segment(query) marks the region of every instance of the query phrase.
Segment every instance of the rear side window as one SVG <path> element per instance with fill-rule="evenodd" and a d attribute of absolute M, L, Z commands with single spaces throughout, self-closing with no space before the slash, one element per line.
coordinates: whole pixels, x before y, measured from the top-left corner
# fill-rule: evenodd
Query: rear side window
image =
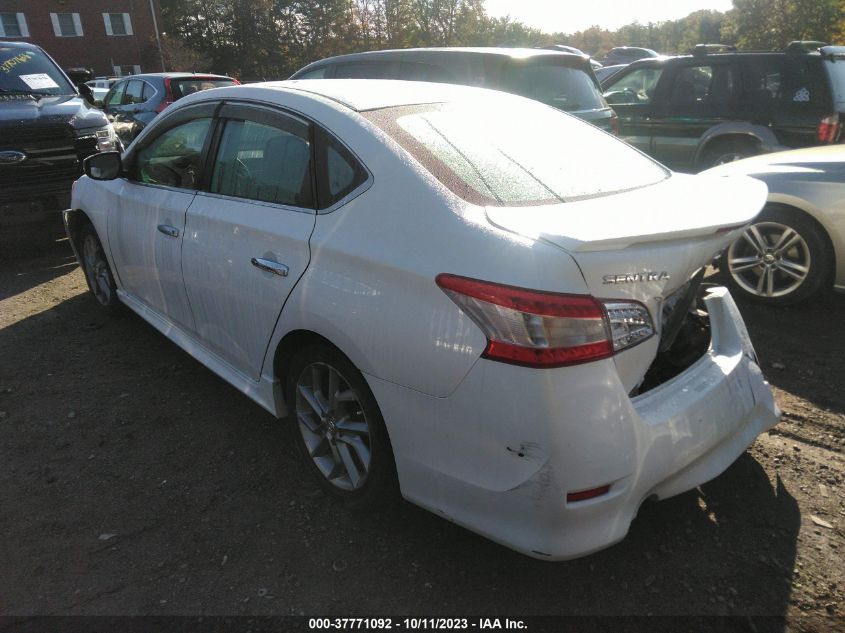
<path fill-rule="evenodd" d="M 214 193 L 265 202 L 302 207 L 311 207 L 310 150 L 308 141 L 286 130 L 252 121 L 230 120 L 226 123 L 213 171 L 210 191 Z"/>
<path fill-rule="evenodd" d="M 191 78 L 187 79 L 171 79 L 171 90 L 175 100 L 196 92 L 215 88 L 235 85 L 234 80 L 230 79 L 200 78 Z"/>
<path fill-rule="evenodd" d="M 576 111 L 607 108 L 607 106 L 591 76 L 584 70 L 563 65 L 552 60 L 527 63 L 513 62 L 504 67 L 501 78 L 501 89 L 516 94 L 539 101 L 565 111 Z"/>
<path fill-rule="evenodd" d="M 356 158 L 341 144 L 334 138 L 320 129 L 318 133 L 317 148 L 317 162 L 318 168 L 317 183 L 318 209 L 327 209 L 338 202 L 367 180 L 369 174 Z"/>
<path fill-rule="evenodd" d="M 586 123 L 541 105 L 522 102 L 492 100 L 488 99 L 452 103 L 380 109 L 362 114 L 388 133 L 430 172 L 457 195 L 474 204 L 505 206 L 547 204 L 594 197 L 651 185 L 668 177 L 668 172 L 661 166 L 624 143 Z"/>
<path fill-rule="evenodd" d="M 139 80 L 132 80 L 128 82 L 123 103 L 126 104 L 137 104 L 145 102 L 143 95 L 145 83 Z"/>
<path fill-rule="evenodd" d="M 441 66 L 427 63 L 411 62 L 401 62 L 398 78 L 404 80 L 433 82 L 438 83 L 458 83 L 453 73 Z"/>

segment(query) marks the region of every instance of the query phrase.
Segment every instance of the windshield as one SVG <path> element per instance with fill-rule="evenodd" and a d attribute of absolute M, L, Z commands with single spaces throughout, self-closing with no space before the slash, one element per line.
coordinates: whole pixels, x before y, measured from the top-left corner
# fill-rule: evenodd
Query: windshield
<path fill-rule="evenodd" d="M 448 188 L 468 202 L 481 205 L 510 206 L 558 203 L 609 194 L 646 186 L 664 180 L 670 174 L 663 167 L 626 144 L 588 124 L 551 108 L 523 100 L 492 100 L 488 97 L 482 100 L 470 100 L 452 103 L 388 108 L 361 113 L 384 130 Z"/>
<path fill-rule="evenodd" d="M 74 88 L 70 85 L 62 73 L 48 57 L 40 51 L 0 45 L 0 94 L 5 93 L 47 95 L 56 95 L 75 94 Z"/>
<path fill-rule="evenodd" d="M 235 85 L 235 81 L 231 79 L 205 78 L 192 78 L 188 79 L 175 79 L 171 80 L 171 88 L 174 99 L 178 99 L 193 93 L 210 89 Z"/>
<path fill-rule="evenodd" d="M 592 78 L 585 70 L 564 65 L 556 60 L 544 60 L 538 63 L 514 63 L 505 67 L 502 76 L 502 90 L 533 99 L 568 112 L 599 109 L 608 107 Z"/>

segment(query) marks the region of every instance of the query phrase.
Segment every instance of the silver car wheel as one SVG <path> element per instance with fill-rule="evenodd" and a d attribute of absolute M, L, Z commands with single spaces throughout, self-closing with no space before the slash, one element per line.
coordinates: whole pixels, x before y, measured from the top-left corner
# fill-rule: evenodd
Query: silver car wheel
<path fill-rule="evenodd" d="M 111 302 L 112 296 L 111 278 L 108 264 L 103 257 L 99 242 L 94 234 L 87 234 L 83 242 L 83 268 L 94 296 L 101 305 L 107 305 Z"/>
<path fill-rule="evenodd" d="M 740 238 L 729 247 L 727 254 L 727 263 L 729 272 L 734 281 L 743 289 L 755 296 L 771 298 L 784 296 L 796 291 L 807 278 L 811 268 L 811 259 L 810 250 L 804 238 L 792 228 L 777 222 L 759 222 L 748 227 Z"/>
<path fill-rule="evenodd" d="M 299 430 L 302 435 L 308 454 L 320 472 L 330 484 L 341 490 L 350 491 L 361 489 L 366 482 L 371 462 L 370 427 L 358 396 L 349 383 L 337 369 L 323 362 L 316 362 L 304 367 L 296 383 L 296 412 Z"/>

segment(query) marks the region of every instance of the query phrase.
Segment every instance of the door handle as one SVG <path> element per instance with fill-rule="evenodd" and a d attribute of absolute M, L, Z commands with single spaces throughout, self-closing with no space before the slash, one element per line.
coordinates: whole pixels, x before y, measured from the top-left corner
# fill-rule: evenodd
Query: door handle
<path fill-rule="evenodd" d="M 252 265 L 262 270 L 284 277 L 288 277 L 289 267 L 283 264 L 270 260 L 253 257 L 251 260 Z"/>
<path fill-rule="evenodd" d="M 169 225 L 163 224 L 157 225 L 157 230 L 162 233 L 170 237 L 179 237 L 179 229 Z"/>

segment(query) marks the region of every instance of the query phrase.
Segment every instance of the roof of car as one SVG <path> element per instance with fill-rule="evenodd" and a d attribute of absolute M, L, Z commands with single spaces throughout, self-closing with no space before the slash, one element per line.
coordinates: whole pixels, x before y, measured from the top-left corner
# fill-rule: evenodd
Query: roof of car
<path fill-rule="evenodd" d="M 285 89 L 317 95 L 331 100 L 355 111 L 364 111 L 397 106 L 447 102 L 474 96 L 478 97 L 493 98 L 497 95 L 503 98 L 520 98 L 504 93 L 478 88 L 458 85 L 396 80 L 354 79 L 312 79 L 259 83 L 223 89 L 229 91 L 245 92 L 253 88 Z"/>
<path fill-rule="evenodd" d="M 133 75 L 128 75 L 118 79 L 147 78 L 189 78 L 193 77 L 227 79 L 231 79 L 233 78 L 223 75 L 219 75 L 211 73 L 174 72 L 163 72 L 161 73 L 145 73 Z"/>
<path fill-rule="evenodd" d="M 34 50 L 42 50 L 41 47 L 28 42 L 8 41 L 0 40 L 0 46 L 7 46 L 13 48 L 18 48 Z"/>
<path fill-rule="evenodd" d="M 432 53 L 452 53 L 480 55 L 489 55 L 509 58 L 520 59 L 535 57 L 560 55 L 577 58 L 581 58 L 581 55 L 555 50 L 530 48 L 488 47 L 424 47 L 422 48 L 393 49 L 355 53 L 331 57 L 312 62 L 309 66 L 346 60 L 352 60 L 370 57 L 392 56 L 401 54 Z"/>

